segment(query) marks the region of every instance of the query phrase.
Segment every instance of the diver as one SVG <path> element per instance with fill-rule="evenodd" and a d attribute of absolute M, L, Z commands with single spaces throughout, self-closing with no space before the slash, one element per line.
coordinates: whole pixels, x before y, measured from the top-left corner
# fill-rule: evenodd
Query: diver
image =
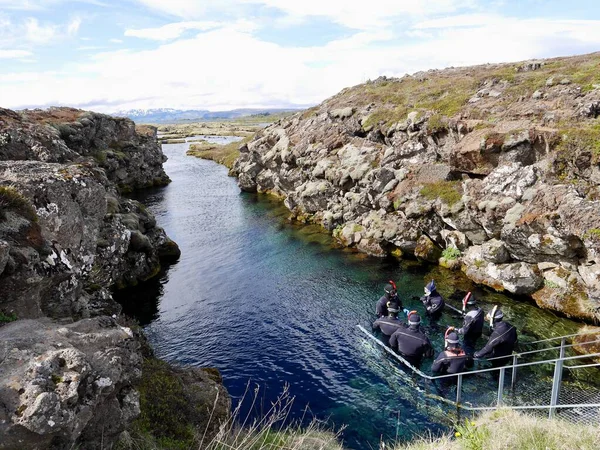
<path fill-rule="evenodd" d="M 403 309 L 402 303 L 398 297 L 396 284 L 390 280 L 384 288 L 384 294 L 379 300 L 376 305 L 376 314 L 378 318 L 380 318 L 388 316 L 388 312 L 387 305 L 389 302 L 397 304 L 397 309 Z"/>
<path fill-rule="evenodd" d="M 375 320 L 372 326 L 373 330 L 379 329 L 385 335 L 389 337 L 396 331 L 400 328 L 405 328 L 406 326 L 402 321 L 398 319 L 398 315 L 399 311 L 397 304 L 392 302 L 388 302 L 387 306 L 388 314 L 386 317 L 381 317 Z"/>
<path fill-rule="evenodd" d="M 510 357 L 518 340 L 516 328 L 509 323 L 503 321 L 503 312 L 496 306 L 485 316 L 489 321 L 490 326 L 493 331 L 486 345 L 480 350 L 474 353 L 474 357 L 479 359 L 487 357 L 496 358 L 491 361 L 493 367 L 500 367 L 505 365 L 510 361 Z"/>
<path fill-rule="evenodd" d="M 433 320 L 437 320 L 441 315 L 444 308 L 445 302 L 441 295 L 437 291 L 436 286 L 434 280 L 431 280 L 424 289 L 425 295 L 419 299 L 426 308 L 427 315 Z"/>
<path fill-rule="evenodd" d="M 456 374 L 464 371 L 468 357 L 461 347 L 459 341 L 459 337 L 452 327 L 449 327 L 445 334 L 445 350 L 439 354 L 433 363 L 431 369 L 433 373 L 438 373 L 442 375 L 447 374 Z"/>
<path fill-rule="evenodd" d="M 464 318 L 462 327 L 456 330 L 459 335 L 463 335 L 463 346 L 466 354 L 471 355 L 475 352 L 475 345 L 477 340 L 481 337 L 484 324 L 484 313 L 482 309 L 476 306 L 476 302 L 471 292 L 468 292 L 462 302 L 463 306 L 462 310 Z M 469 310 L 467 313 L 467 306 Z"/>
<path fill-rule="evenodd" d="M 418 367 L 424 357 L 433 357 L 433 348 L 429 339 L 420 328 L 421 316 L 415 311 L 410 311 L 408 315 L 408 326 L 400 328 L 394 332 L 389 341 L 390 346 L 395 349 L 411 364 Z"/>

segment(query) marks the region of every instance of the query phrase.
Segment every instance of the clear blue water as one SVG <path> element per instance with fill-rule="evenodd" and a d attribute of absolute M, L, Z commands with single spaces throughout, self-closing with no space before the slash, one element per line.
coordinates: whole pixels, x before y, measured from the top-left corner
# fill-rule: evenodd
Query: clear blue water
<path fill-rule="evenodd" d="M 246 398 L 242 412 L 255 417 L 265 411 L 287 384 L 295 400 L 289 419 L 308 421 L 315 417 L 335 429 L 346 426 L 341 435 L 347 447 L 359 449 L 377 448 L 380 440 L 405 439 L 430 432 L 435 434 L 447 429 L 454 416 L 440 406 L 429 394 L 439 394 L 443 387 L 423 383 L 407 373 L 381 351 L 362 338 L 356 324 L 368 326 L 373 319 L 375 303 L 388 279 L 395 279 L 406 307 L 422 311 L 422 305 L 410 297 L 421 294 L 424 283 L 435 276 L 443 294 L 449 295 L 458 290 L 474 289 L 463 277 L 438 268 L 369 257 L 333 247 L 329 236 L 312 226 L 299 226 L 286 221 L 287 212 L 279 203 L 264 197 L 241 193 L 234 179 L 227 177 L 227 169 L 212 162 L 185 156 L 187 144 L 163 145 L 169 159 L 164 167 L 173 181 L 168 187 L 145 192 L 140 198 L 156 214 L 158 222 L 181 247 L 182 258 L 156 279 L 120 296 L 126 311 L 139 318 L 157 355 L 171 362 L 202 367 L 217 367 L 222 373 L 225 384 L 235 402 L 239 402 L 248 387 L 259 387 L 259 400 L 253 408 Z M 554 335 L 570 332 L 576 327 L 574 323 L 501 295 L 475 289 L 475 295 L 484 299 L 484 306 L 500 303 L 509 319 L 520 328 L 522 340 L 547 333 Z M 441 351 L 443 327 L 425 323 L 437 351 Z M 448 313 L 439 321 L 445 325 L 458 325 L 460 320 Z M 471 389 L 495 389 L 492 381 Z M 431 362 L 426 362 L 423 369 L 428 370 Z"/>

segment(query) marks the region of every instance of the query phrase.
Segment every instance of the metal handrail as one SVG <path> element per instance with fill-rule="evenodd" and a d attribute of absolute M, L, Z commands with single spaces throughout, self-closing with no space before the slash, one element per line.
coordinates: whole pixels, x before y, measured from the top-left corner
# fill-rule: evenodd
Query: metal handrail
<path fill-rule="evenodd" d="M 597 331 L 590 331 L 586 332 L 567 335 L 549 338 L 535 341 L 531 342 L 524 342 L 521 344 L 526 345 L 530 345 L 557 340 L 565 338 L 571 338 L 571 337 L 587 335 L 592 334 L 596 334 L 600 332 L 600 330 L 595 330 Z"/>
<path fill-rule="evenodd" d="M 416 373 L 426 379 L 433 380 L 455 377 L 459 375 L 469 375 L 503 370 L 514 367 L 517 368 L 537 365 L 550 363 L 554 363 L 558 361 L 565 361 L 600 356 L 600 353 L 596 353 L 583 355 L 579 355 L 561 358 L 548 359 L 548 360 L 523 363 L 513 365 L 494 368 L 481 369 L 470 371 L 459 372 L 455 374 L 440 375 L 434 376 L 426 374 L 414 366 L 400 355 L 396 353 L 389 347 L 379 340 L 360 325 L 357 325 L 358 328 L 381 347 Z M 508 355 L 502 358 L 510 357 L 513 355 Z"/>
<path fill-rule="evenodd" d="M 600 339 L 596 340 L 582 343 L 572 344 L 567 344 L 559 346 L 529 351 L 518 353 L 514 353 L 508 356 L 515 356 L 519 357 L 525 355 L 540 353 L 549 351 L 554 350 L 559 350 L 562 348 L 568 348 L 596 343 L 600 343 Z M 497 359 L 506 358 L 507 356 L 501 356 L 499 357 L 485 358 L 489 361 Z"/>

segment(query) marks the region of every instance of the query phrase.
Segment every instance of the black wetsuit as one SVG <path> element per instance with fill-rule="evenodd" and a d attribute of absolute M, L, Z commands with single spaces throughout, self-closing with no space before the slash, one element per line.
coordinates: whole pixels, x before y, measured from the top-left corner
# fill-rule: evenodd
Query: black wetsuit
<path fill-rule="evenodd" d="M 472 355 L 475 351 L 475 345 L 478 338 L 481 337 L 484 324 L 484 311 L 480 308 L 476 308 L 466 313 L 462 328 L 457 330 L 459 334 L 463 335 L 464 349 L 467 354 Z"/>
<path fill-rule="evenodd" d="M 390 317 L 386 317 L 378 318 L 373 324 L 373 329 L 375 330 L 380 329 L 383 334 L 387 336 L 391 336 L 396 331 L 401 328 L 406 328 L 406 325 L 397 318 Z"/>
<path fill-rule="evenodd" d="M 427 336 L 420 330 L 419 326 L 410 325 L 412 326 L 400 328 L 390 337 L 389 343 L 391 347 L 397 349 L 400 354 L 409 362 L 415 366 L 419 365 L 423 357 L 429 357 L 433 356 L 433 348 Z"/>
<path fill-rule="evenodd" d="M 421 297 L 421 301 L 425 307 L 427 313 L 430 318 L 434 320 L 439 319 L 445 306 L 445 302 L 443 298 L 437 291 L 433 291 L 430 295 Z"/>
<path fill-rule="evenodd" d="M 467 360 L 468 357 L 462 349 L 458 348 L 457 349 L 447 350 L 444 351 L 439 354 L 432 365 L 431 369 L 433 373 L 448 374 L 454 374 L 464 371 Z"/>
<path fill-rule="evenodd" d="M 483 358 L 488 357 L 493 358 L 507 356 L 506 358 L 495 359 L 491 361 L 493 367 L 497 367 L 505 365 L 510 361 L 510 357 L 507 355 L 511 355 L 518 339 L 516 328 L 507 322 L 501 321 L 495 324 L 493 331 L 486 345 L 474 354 L 474 358 Z"/>
<path fill-rule="evenodd" d="M 388 317 L 388 312 L 387 303 L 390 302 L 397 304 L 397 308 L 401 310 L 404 308 L 397 294 L 391 296 L 388 294 L 383 295 L 378 301 L 376 305 L 376 314 L 378 318 L 384 317 Z"/>

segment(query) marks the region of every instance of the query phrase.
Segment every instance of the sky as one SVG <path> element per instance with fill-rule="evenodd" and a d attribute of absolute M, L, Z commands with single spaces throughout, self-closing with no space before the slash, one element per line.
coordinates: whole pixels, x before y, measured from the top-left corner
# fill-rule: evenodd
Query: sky
<path fill-rule="evenodd" d="M 600 51 L 600 0 L 360 0 L 197 0 L 0 0 L 0 107 L 16 109 L 62 105 L 107 112 L 154 108 L 226 110 L 243 107 L 301 107 L 317 104 L 345 88 L 383 75 L 398 76 L 428 69 L 578 54 Z"/>

